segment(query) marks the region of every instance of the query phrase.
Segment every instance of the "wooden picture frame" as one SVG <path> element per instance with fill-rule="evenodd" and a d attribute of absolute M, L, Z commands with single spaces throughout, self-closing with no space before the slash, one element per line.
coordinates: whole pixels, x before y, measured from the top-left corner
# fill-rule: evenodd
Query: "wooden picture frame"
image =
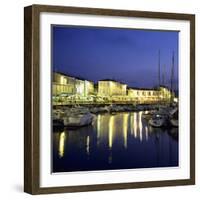
<path fill-rule="evenodd" d="M 93 191 L 104 190 L 121 189 L 140 188 L 183 185 L 190 185 L 195 184 L 195 16 L 191 14 L 163 13 L 159 12 L 151 12 L 119 10 L 71 7 L 55 6 L 44 5 L 34 5 L 25 7 L 24 12 L 24 191 L 31 194 L 40 194 L 55 193 L 74 192 Z M 89 15 L 95 15 L 115 17 L 133 17 L 169 20 L 184 20 L 190 22 L 190 100 L 190 173 L 188 179 L 154 181 L 104 184 L 84 185 L 75 186 L 41 187 L 40 184 L 40 111 L 40 53 L 40 12 L 51 13 L 60 13 L 64 14 L 68 13 L 72 14 Z"/>

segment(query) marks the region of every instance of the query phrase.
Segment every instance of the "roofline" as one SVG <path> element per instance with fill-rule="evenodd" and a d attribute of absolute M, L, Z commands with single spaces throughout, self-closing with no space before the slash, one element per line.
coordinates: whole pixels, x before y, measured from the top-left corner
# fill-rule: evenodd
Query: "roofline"
<path fill-rule="evenodd" d="M 127 85 L 127 84 L 116 80 L 110 79 L 100 79 L 102 80 L 98 80 L 98 83 L 100 81 L 104 82 L 102 81 L 109 81 L 119 83 L 123 85 Z"/>
<path fill-rule="evenodd" d="M 61 74 L 61 75 L 69 77 L 74 78 L 78 80 L 87 81 L 94 83 L 94 81 L 86 79 L 79 77 L 70 75 L 62 72 L 54 71 L 52 72 L 54 73 Z"/>
<path fill-rule="evenodd" d="M 138 88 L 140 87 L 136 88 L 129 87 L 128 89 L 137 90 L 144 90 L 151 91 L 149 90 L 158 91 L 156 88 Z"/>

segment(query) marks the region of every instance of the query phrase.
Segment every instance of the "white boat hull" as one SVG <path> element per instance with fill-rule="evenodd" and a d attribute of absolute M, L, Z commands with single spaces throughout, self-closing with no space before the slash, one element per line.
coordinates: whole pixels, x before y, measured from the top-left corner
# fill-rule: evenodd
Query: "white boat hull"
<path fill-rule="evenodd" d="M 64 126 L 71 127 L 79 127 L 86 126 L 92 124 L 92 123 L 94 116 L 90 113 L 86 113 L 88 114 L 80 114 L 72 116 L 65 117 L 63 120 Z"/>

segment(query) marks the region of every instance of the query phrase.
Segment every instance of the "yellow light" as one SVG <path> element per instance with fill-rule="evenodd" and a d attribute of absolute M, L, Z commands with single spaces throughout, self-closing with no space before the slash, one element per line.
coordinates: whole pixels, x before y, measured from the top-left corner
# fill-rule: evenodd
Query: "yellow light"
<path fill-rule="evenodd" d="M 134 127 L 133 129 L 134 125 L 134 119 L 132 114 L 130 117 L 130 131 L 132 136 L 134 133 Z"/>
<path fill-rule="evenodd" d="M 112 147 L 113 139 L 113 135 L 114 121 L 114 116 L 111 116 L 109 120 L 109 146 L 110 150 Z"/>
<path fill-rule="evenodd" d="M 123 129 L 124 143 L 124 147 L 127 148 L 127 138 L 128 124 L 128 114 L 124 114 L 123 121 Z"/>
<path fill-rule="evenodd" d="M 97 118 L 97 138 L 99 139 L 100 138 L 101 126 L 101 115 L 98 115 Z"/>
<path fill-rule="evenodd" d="M 175 97 L 174 100 L 174 102 L 178 103 L 176 102 L 178 102 L 178 98 Z"/>
<path fill-rule="evenodd" d="M 59 156 L 62 157 L 64 156 L 65 143 L 65 139 L 66 137 L 65 132 L 63 132 L 60 134 L 59 143 Z"/>
<path fill-rule="evenodd" d="M 135 139 L 137 136 L 137 115 L 138 114 L 134 113 L 134 133 Z"/>
<path fill-rule="evenodd" d="M 139 112 L 139 120 L 138 122 L 139 126 L 139 130 L 140 140 L 141 142 L 143 138 L 142 137 L 142 112 L 143 111 Z"/>
<path fill-rule="evenodd" d="M 61 76 L 60 81 L 61 84 L 64 84 L 64 76 Z"/>

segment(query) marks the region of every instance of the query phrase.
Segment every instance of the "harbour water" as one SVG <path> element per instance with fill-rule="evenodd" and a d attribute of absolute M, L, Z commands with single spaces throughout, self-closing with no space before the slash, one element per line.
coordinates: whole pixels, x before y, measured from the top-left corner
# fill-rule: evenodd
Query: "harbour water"
<path fill-rule="evenodd" d="M 53 153 L 52 172 L 58 172 L 83 171 L 89 171 L 123 169 L 146 168 L 161 167 L 171 167 L 178 166 L 178 128 L 167 128 L 163 129 L 150 127 L 146 120 L 142 118 L 143 111 L 138 112 L 120 112 L 112 114 L 108 113 L 101 114 L 97 114 L 92 125 L 72 130 L 67 129 L 54 131 L 53 136 Z"/>

